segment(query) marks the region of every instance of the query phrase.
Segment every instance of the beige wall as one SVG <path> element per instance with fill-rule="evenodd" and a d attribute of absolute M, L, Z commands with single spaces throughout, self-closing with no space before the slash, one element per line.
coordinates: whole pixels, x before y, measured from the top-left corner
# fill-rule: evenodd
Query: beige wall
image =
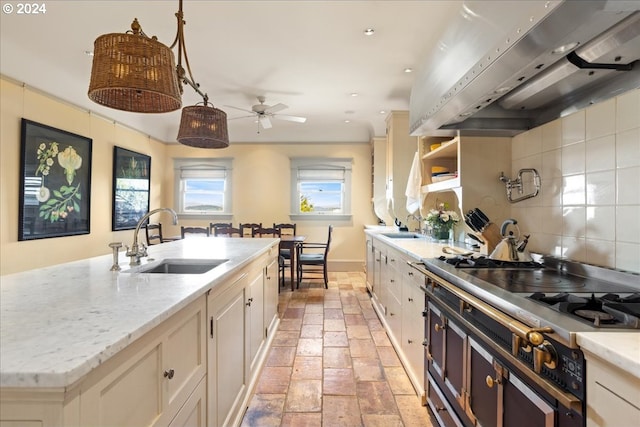
<path fill-rule="evenodd" d="M 541 193 L 536 197 L 511 205 L 512 216 L 518 220 L 522 231 L 531 235 L 529 248 L 534 251 L 598 265 L 636 272 L 640 272 L 640 90 L 636 90 L 610 100 L 600 103 L 514 137 L 512 148 L 512 169 L 514 176 L 520 168 L 535 168 L 540 172 L 542 184 Z"/>
<path fill-rule="evenodd" d="M 321 242 L 326 241 L 327 227 L 330 223 L 334 225 L 332 248 L 329 257 L 332 269 L 346 271 L 361 270 L 365 254 L 363 229 L 365 224 L 371 224 L 376 222 L 371 203 L 371 148 L 369 144 L 232 144 L 225 150 L 201 150 L 175 145 L 167 146 L 167 177 L 164 204 L 173 206 L 173 173 L 172 166 L 173 158 L 198 157 L 233 157 L 232 185 L 233 223 L 262 222 L 264 225 L 283 222 L 296 222 L 298 234 L 307 235 L 308 241 Z M 317 221 L 311 220 L 291 220 L 290 215 L 290 157 L 323 156 L 339 158 L 353 158 L 352 183 L 352 218 L 348 220 Z M 210 219 L 180 221 L 185 224 L 206 225 L 217 220 Z M 179 227 L 174 227 L 173 233 L 179 234 Z"/>
<path fill-rule="evenodd" d="M 308 156 L 353 157 L 353 183 L 352 220 L 331 222 L 335 225 L 334 240 L 330 258 L 335 269 L 361 269 L 364 259 L 364 244 L 363 225 L 375 222 L 371 206 L 371 160 L 369 144 L 250 144 L 234 145 L 224 150 L 201 150 L 178 145 L 166 145 L 147 136 L 2 77 L 0 81 L 0 219 L 0 275 L 111 253 L 108 243 L 115 241 L 131 244 L 133 231 L 111 232 L 112 176 L 112 152 L 115 145 L 152 156 L 151 185 L 151 209 L 163 206 L 173 207 L 173 158 L 217 156 L 233 157 L 233 222 L 290 222 L 289 171 L 289 157 Z M 93 139 L 91 194 L 90 234 L 18 242 L 17 235 L 19 193 L 20 121 L 22 117 Z M 310 241 L 325 241 L 327 221 L 297 221 L 300 233 L 307 235 Z M 179 234 L 179 228 L 166 227 L 169 234 Z M 209 224 L 205 221 L 182 221 L 186 223 Z M 169 226 L 170 222 L 159 215 L 160 219 Z"/>

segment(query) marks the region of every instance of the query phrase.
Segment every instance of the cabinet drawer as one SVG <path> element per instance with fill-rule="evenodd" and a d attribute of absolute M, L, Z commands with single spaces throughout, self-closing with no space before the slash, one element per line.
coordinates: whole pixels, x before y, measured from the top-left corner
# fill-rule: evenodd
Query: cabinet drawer
<path fill-rule="evenodd" d="M 204 299 L 198 308 L 177 319 L 175 327 L 168 333 L 166 341 L 166 362 L 163 368 L 163 377 L 167 379 L 167 387 L 169 411 L 177 410 L 185 400 L 206 372 L 206 349 L 205 345 L 206 319 Z"/>
<path fill-rule="evenodd" d="M 428 375 L 428 382 L 427 386 L 428 390 L 428 396 L 427 403 L 438 422 L 441 427 L 463 427 L 463 425 L 437 387 L 433 382 L 432 378 Z"/>

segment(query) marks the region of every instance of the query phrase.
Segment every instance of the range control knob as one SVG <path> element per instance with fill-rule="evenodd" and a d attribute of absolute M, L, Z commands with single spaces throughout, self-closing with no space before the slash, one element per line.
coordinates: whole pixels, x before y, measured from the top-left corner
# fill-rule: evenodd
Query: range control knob
<path fill-rule="evenodd" d="M 543 365 L 550 369 L 555 369 L 557 365 L 558 357 L 556 350 L 550 342 L 545 339 L 542 343 L 533 349 L 533 353 L 534 371 L 539 374 L 541 371 Z"/>

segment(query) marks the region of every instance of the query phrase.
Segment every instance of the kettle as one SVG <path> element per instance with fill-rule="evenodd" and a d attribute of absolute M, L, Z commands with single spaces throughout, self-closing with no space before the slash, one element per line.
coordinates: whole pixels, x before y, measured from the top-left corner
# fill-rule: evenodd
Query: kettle
<path fill-rule="evenodd" d="M 489 256 L 490 259 L 513 262 L 529 262 L 533 260 L 530 254 L 526 249 L 530 235 L 524 235 L 522 240 L 519 240 L 521 235 L 516 219 L 507 219 L 501 226 L 501 234 L 503 238 L 501 242 L 497 244 L 495 248 Z M 515 236 L 513 231 L 507 229 L 509 225 L 514 225 L 519 235 Z"/>

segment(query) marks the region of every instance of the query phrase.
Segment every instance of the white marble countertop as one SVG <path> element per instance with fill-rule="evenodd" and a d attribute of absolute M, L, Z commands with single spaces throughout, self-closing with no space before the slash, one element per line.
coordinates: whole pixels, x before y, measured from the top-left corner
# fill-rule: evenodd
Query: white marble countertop
<path fill-rule="evenodd" d="M 443 252 L 443 248 L 457 248 L 463 250 L 470 250 L 466 246 L 457 243 L 434 241 L 428 236 L 423 236 L 416 232 L 398 232 L 398 227 L 380 226 L 365 227 L 365 233 L 374 236 L 394 248 L 416 259 L 427 258 L 436 258 L 442 255 L 448 255 Z M 390 238 L 383 235 L 389 233 L 398 233 L 411 234 L 419 236 L 415 238 Z M 479 256 L 480 252 L 475 252 L 474 255 Z"/>
<path fill-rule="evenodd" d="M 168 258 L 228 259 L 229 261 L 203 274 L 169 274 L 127 273 L 129 259 L 121 251 L 119 261 L 123 271 L 111 272 L 112 254 L 15 274 L 0 276 L 0 387 L 67 387 L 141 336 L 224 280 L 240 268 L 257 258 L 278 243 L 277 239 L 192 238 L 153 246 L 148 249 L 149 257 L 142 259 L 142 265 Z"/>
<path fill-rule="evenodd" d="M 607 362 L 618 367 L 639 379 L 640 379 L 640 333 L 636 332 L 586 332 L 584 333 L 577 333 L 577 343 L 582 349 L 595 355 Z"/>

